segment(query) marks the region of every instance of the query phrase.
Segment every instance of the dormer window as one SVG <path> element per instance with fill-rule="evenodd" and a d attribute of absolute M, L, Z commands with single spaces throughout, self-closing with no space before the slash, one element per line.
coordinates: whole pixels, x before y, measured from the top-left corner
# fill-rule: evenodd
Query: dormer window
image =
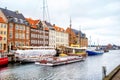
<path fill-rule="evenodd" d="M 20 23 L 23 23 L 23 21 L 24 20 L 20 19 Z"/>
<path fill-rule="evenodd" d="M 14 22 L 18 22 L 18 19 L 16 18 L 14 18 Z"/>
<path fill-rule="evenodd" d="M 30 25 L 29 24 L 26 20 L 25 23 L 26 25 Z"/>

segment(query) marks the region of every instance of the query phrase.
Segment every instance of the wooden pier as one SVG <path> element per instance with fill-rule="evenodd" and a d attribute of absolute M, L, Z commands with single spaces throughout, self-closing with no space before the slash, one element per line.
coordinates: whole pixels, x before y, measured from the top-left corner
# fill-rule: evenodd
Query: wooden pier
<path fill-rule="evenodd" d="M 116 67 L 113 71 L 103 78 L 103 80 L 120 80 L 120 65 Z"/>

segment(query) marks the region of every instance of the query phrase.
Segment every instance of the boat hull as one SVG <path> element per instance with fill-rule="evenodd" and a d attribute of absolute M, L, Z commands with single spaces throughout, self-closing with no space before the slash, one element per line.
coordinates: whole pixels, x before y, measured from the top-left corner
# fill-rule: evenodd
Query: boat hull
<path fill-rule="evenodd" d="M 97 51 L 87 51 L 89 50 L 85 51 L 88 53 L 88 56 L 96 55 L 100 55 L 104 53 L 103 52 Z"/>
<path fill-rule="evenodd" d="M 44 60 L 44 62 L 39 61 L 34 63 L 36 64 L 46 66 L 50 66 L 54 67 L 52 66 L 64 65 L 77 62 L 85 60 L 84 58 L 76 56 L 78 57 L 74 58 L 62 60 L 56 61 L 57 60 L 49 62 L 48 62 Z"/>
<path fill-rule="evenodd" d="M 0 58 L 0 66 L 3 66 L 8 65 L 8 58 L 6 57 L 4 58 Z"/>

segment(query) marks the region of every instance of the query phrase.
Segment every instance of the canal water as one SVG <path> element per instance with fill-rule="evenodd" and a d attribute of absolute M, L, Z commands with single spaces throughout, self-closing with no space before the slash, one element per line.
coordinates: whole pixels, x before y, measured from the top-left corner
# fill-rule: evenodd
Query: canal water
<path fill-rule="evenodd" d="M 102 66 L 106 66 L 107 70 L 107 74 L 111 72 L 114 68 L 120 64 L 120 50 L 112 50 L 107 53 L 105 53 L 102 55 L 92 56 L 88 56 L 86 60 L 81 62 L 71 63 L 73 64 L 64 65 L 53 67 L 42 66 L 36 65 L 32 63 L 33 64 L 10 64 L 6 67 L 0 68 L 0 80 L 102 80 Z"/>

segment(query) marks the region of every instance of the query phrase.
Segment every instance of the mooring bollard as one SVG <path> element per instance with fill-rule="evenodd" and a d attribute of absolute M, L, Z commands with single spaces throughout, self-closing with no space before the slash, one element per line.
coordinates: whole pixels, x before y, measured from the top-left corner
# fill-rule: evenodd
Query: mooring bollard
<path fill-rule="evenodd" d="M 106 76 L 106 71 L 107 73 L 106 68 L 106 66 L 103 66 L 102 69 L 103 78 L 107 77 Z"/>

